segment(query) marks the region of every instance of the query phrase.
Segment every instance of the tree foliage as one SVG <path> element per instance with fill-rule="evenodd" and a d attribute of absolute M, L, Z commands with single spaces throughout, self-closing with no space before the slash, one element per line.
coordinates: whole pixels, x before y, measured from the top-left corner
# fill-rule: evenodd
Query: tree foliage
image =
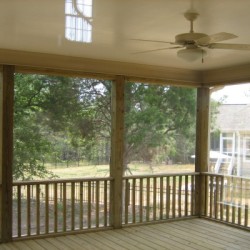
<path fill-rule="evenodd" d="M 101 163 L 109 163 L 110 155 L 111 115 L 111 82 L 92 79 L 70 78 L 55 76 L 36 75 L 16 74 L 15 80 L 14 141 L 14 179 L 25 179 L 53 177 L 45 166 L 45 162 L 54 162 L 55 166 L 58 162 L 66 162 L 69 166 L 71 161 L 78 161 L 85 160 L 96 164 Z M 157 86 L 138 83 L 127 83 L 126 87 L 125 122 L 125 165 L 134 160 L 150 161 L 159 159 L 179 157 L 176 148 L 179 143 L 186 153 L 194 152 L 193 148 L 195 119 L 195 110 L 196 94 L 195 90 L 189 89 L 165 86 Z"/>
<path fill-rule="evenodd" d="M 156 154 L 157 149 L 163 152 L 163 161 L 168 157 L 173 158 L 176 154 L 175 150 L 177 141 L 175 136 L 180 135 L 183 143 L 186 141 L 194 141 L 195 111 L 196 95 L 196 91 L 191 89 L 163 86 L 148 85 L 138 83 L 135 83 L 127 85 L 126 96 L 126 115 L 125 119 L 126 129 L 126 164 L 128 163 L 136 157 L 138 160 L 151 161 Z M 193 153 L 193 146 L 188 149 Z"/>
<path fill-rule="evenodd" d="M 98 81 L 75 78 L 69 78 L 52 76 L 36 75 L 16 74 L 15 79 L 15 97 L 14 120 L 14 167 L 13 171 L 15 179 L 23 179 L 42 178 L 46 176 L 53 177 L 47 170 L 44 164 L 44 160 L 64 161 L 75 160 L 80 157 L 76 152 L 80 148 L 84 149 L 86 158 L 91 155 L 89 151 L 93 148 L 96 141 L 101 138 L 107 137 L 110 132 L 107 125 L 110 120 L 109 109 L 110 98 L 103 98 L 107 93 L 106 87 L 109 83 L 102 84 Z M 105 116 L 102 115 L 105 109 Z"/>

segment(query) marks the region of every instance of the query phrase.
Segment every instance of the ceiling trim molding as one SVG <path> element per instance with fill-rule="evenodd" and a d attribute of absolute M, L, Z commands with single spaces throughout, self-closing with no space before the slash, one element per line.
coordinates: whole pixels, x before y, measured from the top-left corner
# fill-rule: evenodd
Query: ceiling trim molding
<path fill-rule="evenodd" d="M 202 72 L 185 69 L 174 68 L 170 68 L 158 66 L 138 64 L 103 60 L 92 59 L 59 55 L 21 51 L 0 49 L 0 64 L 15 65 L 17 70 L 17 71 L 26 73 L 30 72 L 36 73 L 34 72 L 49 74 L 60 74 L 76 76 L 84 76 L 114 79 L 116 75 L 124 75 L 129 80 L 139 80 L 143 82 L 151 82 L 190 87 L 201 87 Z"/>
<path fill-rule="evenodd" d="M 202 76 L 202 81 L 204 86 L 213 87 L 229 85 L 246 83 L 250 83 L 250 64 L 246 64 L 238 66 L 224 68 L 216 69 L 205 71 L 203 71 Z"/>

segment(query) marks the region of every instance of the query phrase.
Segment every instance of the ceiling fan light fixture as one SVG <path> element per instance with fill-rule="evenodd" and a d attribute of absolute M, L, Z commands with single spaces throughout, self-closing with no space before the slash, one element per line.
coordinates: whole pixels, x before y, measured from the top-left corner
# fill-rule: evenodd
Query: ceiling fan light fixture
<path fill-rule="evenodd" d="M 200 48 L 184 48 L 186 49 L 182 49 L 177 52 L 177 56 L 182 59 L 188 62 L 193 62 L 198 60 L 202 60 L 206 55 L 207 54 L 206 51 Z"/>

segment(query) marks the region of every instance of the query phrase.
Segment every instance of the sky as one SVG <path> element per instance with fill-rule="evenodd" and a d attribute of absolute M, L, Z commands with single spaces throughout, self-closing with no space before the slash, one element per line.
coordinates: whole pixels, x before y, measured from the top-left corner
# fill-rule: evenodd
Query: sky
<path fill-rule="evenodd" d="M 230 86 L 224 87 L 224 88 L 213 93 L 212 92 L 211 98 L 215 100 L 220 101 L 223 96 L 225 96 L 226 97 L 222 103 L 229 104 L 249 104 L 250 102 L 250 83 L 246 83 L 248 84 L 243 84 Z"/>

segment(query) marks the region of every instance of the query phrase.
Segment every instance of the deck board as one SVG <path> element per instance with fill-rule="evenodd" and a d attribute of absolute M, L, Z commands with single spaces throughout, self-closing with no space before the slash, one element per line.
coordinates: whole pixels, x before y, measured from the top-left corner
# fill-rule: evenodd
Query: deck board
<path fill-rule="evenodd" d="M 161 241 L 166 244 L 165 245 L 166 248 L 171 249 L 175 248 L 176 249 L 193 249 L 187 244 L 184 246 L 180 241 L 176 241 L 175 237 L 169 234 L 165 234 L 164 232 L 158 230 L 156 231 L 154 226 L 153 225 L 149 227 L 143 227 L 138 230 L 141 230 L 146 234 L 148 238 L 154 238 L 157 242 L 160 241 Z"/>
<path fill-rule="evenodd" d="M 113 230 L 111 234 L 111 232 L 102 232 L 108 237 L 112 236 L 112 239 L 115 239 L 121 243 L 119 244 L 123 244 L 124 240 L 126 242 L 126 246 L 130 249 L 148 250 L 152 249 L 151 248 L 144 245 L 146 244 L 142 244 L 135 240 L 129 237 L 126 234 L 125 235 L 123 230 Z"/>
<path fill-rule="evenodd" d="M 57 250 L 110 250 L 114 249 L 119 250 L 138 250 L 165 249 L 178 250 L 182 249 L 189 250 L 193 249 L 200 250 L 205 250 L 210 249 L 214 250 L 221 249 L 243 250 L 250 249 L 250 233 L 246 231 L 203 219 L 190 219 L 157 224 L 139 226 L 127 227 L 121 229 L 79 234 L 41 239 L 17 241 L 10 243 L 0 244 L 0 250 L 8 250 L 25 249 L 40 250 L 44 249 Z"/>
<path fill-rule="evenodd" d="M 205 237 L 213 238 L 215 242 L 221 243 L 223 239 L 223 245 L 232 247 L 232 244 L 235 245 L 235 249 L 240 249 L 236 247 L 239 245 L 242 247 L 248 247 L 249 249 L 249 233 L 245 231 L 238 229 L 230 227 L 226 227 L 227 230 L 224 230 L 225 226 L 226 225 L 221 225 L 217 223 L 212 223 L 213 227 L 205 221 L 201 223 L 197 221 L 198 222 L 192 222 L 191 221 L 193 230 L 197 232 L 197 234 L 202 231 L 203 229 L 205 233 Z M 190 227 L 190 224 L 186 224 L 184 223 L 182 224 L 182 228 L 186 227 Z"/>
<path fill-rule="evenodd" d="M 170 229 L 170 226 L 169 228 L 161 227 L 162 228 L 160 232 L 159 233 L 161 237 L 164 237 L 164 235 L 168 234 L 168 236 L 172 238 L 174 240 L 174 244 L 181 244 L 181 249 L 190 249 L 205 250 L 210 249 L 207 244 L 205 244 L 199 240 L 193 235 L 190 235 L 190 233 L 185 234 L 185 232 L 181 230 L 175 229 L 172 225 Z"/>
<path fill-rule="evenodd" d="M 173 230 L 176 230 L 176 232 L 179 232 L 179 237 L 183 237 L 190 238 L 188 239 L 194 243 L 194 244 L 199 245 L 199 247 L 207 249 L 222 248 L 229 245 L 228 244 L 226 240 L 225 242 L 224 236 L 223 239 L 224 242 L 222 242 L 222 239 L 216 239 L 215 235 L 210 235 L 208 238 L 208 231 L 207 233 L 206 229 L 202 228 L 200 230 L 196 230 L 196 228 L 194 227 L 190 227 L 190 225 L 186 227 L 185 228 L 185 224 L 182 224 L 181 227 L 177 225 L 173 225 Z M 190 236 L 190 228 L 192 228 L 192 233 Z M 211 241 L 211 238 L 213 238 L 213 241 Z"/>

